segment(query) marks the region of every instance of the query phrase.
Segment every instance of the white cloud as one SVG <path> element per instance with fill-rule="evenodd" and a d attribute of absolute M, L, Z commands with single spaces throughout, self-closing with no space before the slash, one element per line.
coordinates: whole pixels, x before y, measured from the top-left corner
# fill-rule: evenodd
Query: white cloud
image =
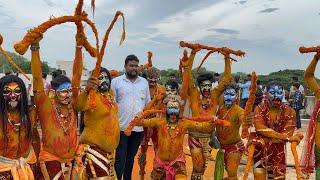
<path fill-rule="evenodd" d="M 122 47 L 118 46 L 122 22 L 118 22 L 110 35 L 104 65 L 121 70 L 124 64 L 118 59 L 124 59 L 126 55 L 134 53 L 144 59 L 148 50 L 152 50 L 156 56 L 154 64 L 161 68 L 177 68 L 182 51 L 177 44 L 181 40 L 192 41 L 219 46 L 226 46 L 237 49 L 241 49 L 247 52 L 247 56 L 234 65 L 234 71 L 249 71 L 256 69 L 260 74 L 287 68 L 305 68 L 310 57 L 300 55 L 297 50 L 299 45 L 317 45 L 320 33 L 317 29 L 320 25 L 319 0 L 298 1 L 286 0 L 251 0 L 241 3 L 237 0 L 206 1 L 190 4 L 181 4 L 169 1 L 163 1 L 162 9 L 141 1 L 95 0 L 96 8 L 94 19 L 101 39 L 116 10 L 120 10 L 125 13 L 127 37 Z M 78 0 L 8 0 L 0 2 L 0 13 L 2 17 L 0 21 L 0 32 L 4 38 L 3 46 L 7 50 L 13 51 L 12 47 L 15 42 L 21 39 L 27 30 L 49 19 L 51 15 L 57 16 L 73 14 L 75 6 Z M 42 42 L 41 51 L 43 58 L 54 65 L 56 60 L 72 60 L 74 55 L 74 39 L 75 29 L 73 23 L 49 29 Z M 217 57 L 213 57 L 214 60 L 208 60 L 205 65 L 211 69 L 221 72 L 223 68 L 223 61 L 216 61 Z M 84 10 L 92 17 L 90 4 L 91 0 L 84 0 L 85 5 Z M 164 14 L 168 6 L 179 6 L 173 14 Z M 86 27 L 90 42 L 94 43 L 91 31 Z M 88 60 L 86 64 L 93 67 L 95 61 Z M 151 18 L 140 16 L 149 13 Z"/>

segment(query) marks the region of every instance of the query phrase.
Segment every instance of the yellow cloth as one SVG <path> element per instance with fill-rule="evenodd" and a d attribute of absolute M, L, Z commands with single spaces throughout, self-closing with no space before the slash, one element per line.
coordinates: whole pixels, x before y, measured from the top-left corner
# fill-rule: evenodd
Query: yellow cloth
<path fill-rule="evenodd" d="M 30 166 L 29 164 L 33 164 L 37 162 L 36 156 L 34 152 L 33 148 L 31 148 L 29 153 L 27 157 L 25 158 L 21 157 L 18 159 L 11 159 L 6 157 L 0 156 L 0 172 L 3 172 L 10 171 L 12 176 L 14 180 L 34 180 L 34 176 Z"/>

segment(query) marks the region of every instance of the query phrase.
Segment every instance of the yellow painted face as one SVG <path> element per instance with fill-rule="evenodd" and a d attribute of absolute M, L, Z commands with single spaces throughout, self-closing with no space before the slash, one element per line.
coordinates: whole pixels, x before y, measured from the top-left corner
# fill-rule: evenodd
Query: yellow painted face
<path fill-rule="evenodd" d="M 21 96 L 21 89 L 17 83 L 16 82 L 12 82 L 4 86 L 3 94 L 4 98 L 9 104 L 11 107 L 15 108 L 20 100 Z"/>

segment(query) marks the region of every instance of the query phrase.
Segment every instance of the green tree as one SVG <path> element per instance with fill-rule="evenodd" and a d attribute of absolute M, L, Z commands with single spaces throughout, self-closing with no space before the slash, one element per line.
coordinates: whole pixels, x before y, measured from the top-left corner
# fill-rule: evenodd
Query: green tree
<path fill-rule="evenodd" d="M 25 73 L 30 74 L 31 72 L 31 64 L 30 60 L 26 59 L 26 58 L 15 53 L 9 52 L 7 52 L 9 55 L 14 61 Z M 18 72 L 7 60 L 1 52 L 0 55 L 0 72 L 4 73 L 7 72 Z M 43 72 L 48 74 L 54 70 L 54 68 L 51 68 L 46 61 L 42 61 L 42 70 Z"/>

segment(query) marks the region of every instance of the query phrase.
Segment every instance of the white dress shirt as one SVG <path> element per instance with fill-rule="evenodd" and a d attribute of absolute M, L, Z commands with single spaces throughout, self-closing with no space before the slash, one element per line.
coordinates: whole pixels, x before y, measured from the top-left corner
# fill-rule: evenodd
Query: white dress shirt
<path fill-rule="evenodd" d="M 115 96 L 115 100 L 118 106 L 118 114 L 120 126 L 120 130 L 123 131 L 126 129 L 137 113 L 142 111 L 147 103 L 151 100 L 150 95 L 149 88 L 147 80 L 139 76 L 137 78 L 133 83 L 127 78 L 125 74 L 124 75 L 112 79 L 111 85 L 111 89 L 113 90 Z M 143 127 L 133 127 L 133 131 L 139 132 L 143 132 Z"/>

